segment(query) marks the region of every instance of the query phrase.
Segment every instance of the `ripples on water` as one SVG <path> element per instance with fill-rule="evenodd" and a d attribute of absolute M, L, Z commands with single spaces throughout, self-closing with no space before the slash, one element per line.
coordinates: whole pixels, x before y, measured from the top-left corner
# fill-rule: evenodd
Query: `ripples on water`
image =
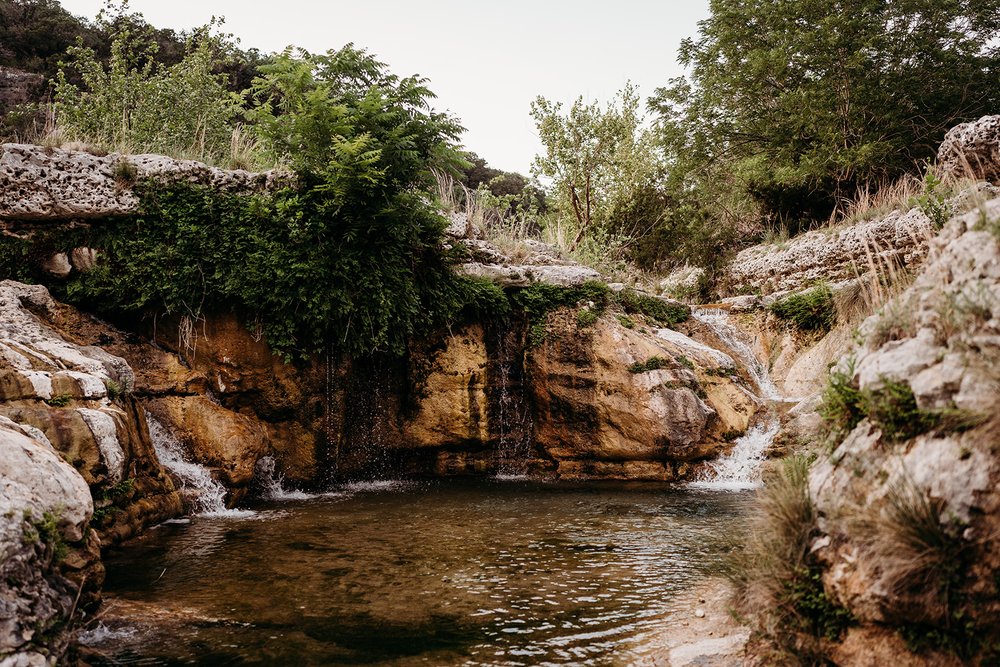
<path fill-rule="evenodd" d="M 669 603 L 705 574 L 715 572 L 740 530 L 751 499 L 746 495 L 674 490 L 646 485 L 568 485 L 520 483 L 440 484 L 367 484 L 344 487 L 337 495 L 262 505 L 252 521 L 197 517 L 189 524 L 163 525 L 139 545 L 108 559 L 107 591 L 130 609 L 149 610 L 149 618 L 132 618 L 126 627 L 109 630 L 92 642 L 109 657 L 104 664 L 453 665 L 630 664 L 656 636 Z"/>

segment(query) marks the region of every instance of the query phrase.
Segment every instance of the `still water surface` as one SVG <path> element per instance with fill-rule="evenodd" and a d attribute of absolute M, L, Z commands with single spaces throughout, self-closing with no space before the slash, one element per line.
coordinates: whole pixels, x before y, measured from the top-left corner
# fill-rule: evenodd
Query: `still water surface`
<path fill-rule="evenodd" d="M 198 665 L 624 665 L 638 663 L 662 633 L 669 606 L 706 575 L 716 573 L 727 551 L 739 540 L 752 495 L 675 489 L 650 485 L 602 484 L 573 485 L 520 482 L 356 484 L 325 496 L 259 505 L 251 518 L 195 518 L 189 523 L 160 526 L 139 545 L 109 557 L 106 590 L 131 619 L 101 628 L 89 640 L 106 657 L 97 664 Z"/>

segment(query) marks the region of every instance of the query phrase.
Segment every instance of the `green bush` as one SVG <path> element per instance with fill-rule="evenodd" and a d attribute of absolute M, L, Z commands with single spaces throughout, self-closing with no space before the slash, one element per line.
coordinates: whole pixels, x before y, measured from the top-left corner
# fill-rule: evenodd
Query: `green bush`
<path fill-rule="evenodd" d="M 780 318 L 789 321 L 797 328 L 804 331 L 829 331 L 834 325 L 836 321 L 836 309 L 832 292 L 826 284 L 820 284 L 806 291 L 790 295 L 778 301 L 770 306 L 770 311 Z"/>
<path fill-rule="evenodd" d="M 215 73 L 219 53 L 226 48 L 225 38 L 211 34 L 217 23 L 212 23 L 196 30 L 189 38 L 186 53 L 179 63 L 167 66 L 155 60 L 158 48 L 153 29 L 146 23 L 123 20 L 103 26 L 112 33 L 111 52 L 106 64 L 92 48 L 81 46 L 70 47 L 55 82 L 54 111 L 62 138 L 80 141 L 125 153 L 157 153 L 227 164 L 232 152 L 231 142 L 236 119 L 242 112 L 242 97 L 227 91 L 227 76 Z"/>
<path fill-rule="evenodd" d="M 689 308 L 681 304 L 670 303 L 658 298 L 629 289 L 624 289 L 614 294 L 615 300 L 627 314 L 642 314 L 663 326 L 670 327 L 685 321 L 689 318 L 690 312 Z"/>

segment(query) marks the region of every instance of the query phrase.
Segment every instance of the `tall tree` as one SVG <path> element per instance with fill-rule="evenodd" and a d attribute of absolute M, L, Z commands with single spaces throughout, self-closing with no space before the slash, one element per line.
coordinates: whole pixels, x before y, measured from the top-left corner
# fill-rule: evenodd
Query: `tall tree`
<path fill-rule="evenodd" d="M 714 180 L 722 173 L 756 201 L 772 219 L 818 218 L 827 216 L 840 198 L 850 197 L 857 187 L 897 177 L 931 156 L 949 126 L 1000 110 L 1000 0 L 711 0 L 711 16 L 699 24 L 700 36 L 683 41 L 679 60 L 691 70 L 688 78 L 675 79 L 651 99 L 678 179 Z"/>

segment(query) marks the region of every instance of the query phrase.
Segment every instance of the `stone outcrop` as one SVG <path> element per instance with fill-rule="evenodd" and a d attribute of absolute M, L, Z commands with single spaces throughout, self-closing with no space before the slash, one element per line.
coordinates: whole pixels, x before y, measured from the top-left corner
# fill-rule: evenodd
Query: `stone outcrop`
<path fill-rule="evenodd" d="M 223 170 L 190 160 L 180 160 L 157 155 L 95 155 L 91 153 L 20 144 L 2 144 L 0 148 L 0 221 L 50 221 L 103 218 L 129 215 L 137 212 L 139 201 L 132 187 L 136 182 L 147 180 L 166 185 L 180 183 L 204 185 L 221 192 L 252 192 L 276 188 L 292 183 L 292 178 L 288 173 L 275 171 L 256 173 L 239 170 Z"/>
<path fill-rule="evenodd" d="M 534 283 L 546 283 L 564 287 L 578 286 L 588 281 L 602 280 L 601 274 L 592 268 L 586 267 L 565 258 L 556 247 L 535 240 L 529 239 L 520 242 L 515 253 L 506 253 L 489 241 L 474 239 L 461 239 L 461 243 L 470 255 L 470 260 L 457 267 L 459 274 L 487 279 L 503 287 L 526 287 Z"/>
<path fill-rule="evenodd" d="M 36 430 L 78 470 L 92 490 L 102 517 L 98 524 L 104 538 L 114 541 L 132 536 L 148 525 L 180 514 L 180 501 L 168 476 L 160 467 L 147 431 L 143 411 L 131 395 L 136 377 L 126 361 L 100 348 L 73 340 L 84 331 L 73 324 L 82 316 L 54 301 L 44 287 L 0 281 L 0 415 Z"/>
<path fill-rule="evenodd" d="M 1000 185 L 1000 115 L 983 116 L 977 121 L 957 125 L 947 133 L 938 151 L 937 162 L 945 171 L 960 176 L 985 180 Z"/>
<path fill-rule="evenodd" d="M 882 218 L 863 222 L 840 229 L 814 231 L 798 236 L 782 245 L 758 245 L 741 251 L 727 269 L 725 279 L 731 290 L 765 293 L 804 289 L 819 280 L 837 282 L 865 275 L 873 268 L 881 273 L 890 267 L 897 271 L 917 266 L 926 255 L 928 243 L 935 233 L 929 217 L 915 207 L 907 212 L 896 211 Z"/>
<path fill-rule="evenodd" d="M 76 610 L 93 605 L 93 592 L 104 581 L 94 534 L 85 530 L 94 510 L 89 487 L 81 475 L 60 457 L 40 431 L 0 416 L 0 664 L 40 666 L 61 664 L 71 639 L 70 620 Z"/>
<path fill-rule="evenodd" d="M 0 115 L 16 106 L 31 103 L 37 99 L 39 90 L 44 86 L 45 77 L 39 74 L 32 73 L 5 66 L 0 66 Z"/>
<path fill-rule="evenodd" d="M 813 542 L 813 551 L 824 567 L 823 581 L 827 594 L 850 611 L 862 627 L 848 638 L 851 653 L 878 653 L 866 638 L 879 637 L 878 627 L 910 626 L 925 634 L 932 628 L 974 639 L 1000 638 L 1000 461 L 997 449 L 1000 433 L 1000 256 L 1000 199 L 993 199 L 979 211 L 952 220 L 933 244 L 926 268 L 910 288 L 861 326 L 862 343 L 840 366 L 863 392 L 883 392 L 890 383 L 902 398 L 882 408 L 881 422 L 864 418 L 828 457 L 821 457 L 810 474 L 810 491 L 820 516 L 820 533 Z M 892 419 L 901 420 L 902 436 L 885 431 Z M 932 657 L 922 664 L 949 664 Z M 904 398 L 911 391 L 915 406 Z M 967 625 L 955 626 L 956 617 Z"/>

